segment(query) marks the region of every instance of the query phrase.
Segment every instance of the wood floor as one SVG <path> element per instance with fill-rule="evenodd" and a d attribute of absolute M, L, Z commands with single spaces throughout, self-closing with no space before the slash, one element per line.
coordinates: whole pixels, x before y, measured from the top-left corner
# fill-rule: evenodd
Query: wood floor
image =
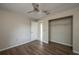
<path fill-rule="evenodd" d="M 36 40 L 36 41 L 31 42 L 17 47 L 13 48 L 0 52 L 0 55 L 73 55 L 72 48 L 67 46 L 62 45 L 55 43 L 51 42 L 48 44 L 44 43 L 40 43 L 42 42 Z"/>

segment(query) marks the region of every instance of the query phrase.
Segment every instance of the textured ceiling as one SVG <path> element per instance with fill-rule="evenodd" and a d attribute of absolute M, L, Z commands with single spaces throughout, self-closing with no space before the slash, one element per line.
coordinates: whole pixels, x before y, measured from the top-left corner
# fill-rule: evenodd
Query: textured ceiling
<path fill-rule="evenodd" d="M 3 9 L 8 10 L 14 12 L 25 14 L 31 17 L 32 18 L 38 19 L 45 16 L 45 14 L 39 13 L 35 13 L 29 14 L 26 12 L 33 10 L 32 5 L 31 3 L 3 3 L 1 4 L 0 5 L 0 9 Z M 40 7 L 40 10 L 48 10 L 50 13 L 51 14 L 63 11 L 71 9 L 78 7 L 79 7 L 79 4 L 75 3 L 39 3 Z"/>

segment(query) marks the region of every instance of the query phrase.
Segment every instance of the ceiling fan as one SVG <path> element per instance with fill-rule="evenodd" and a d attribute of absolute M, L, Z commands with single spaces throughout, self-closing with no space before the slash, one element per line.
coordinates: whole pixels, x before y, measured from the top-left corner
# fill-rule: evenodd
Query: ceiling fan
<path fill-rule="evenodd" d="M 40 12 L 41 11 L 41 12 L 47 14 L 45 15 L 51 14 L 46 10 L 42 11 L 40 9 L 39 8 L 39 4 L 37 3 L 32 3 L 33 10 L 28 12 L 29 13 L 36 12 Z"/>

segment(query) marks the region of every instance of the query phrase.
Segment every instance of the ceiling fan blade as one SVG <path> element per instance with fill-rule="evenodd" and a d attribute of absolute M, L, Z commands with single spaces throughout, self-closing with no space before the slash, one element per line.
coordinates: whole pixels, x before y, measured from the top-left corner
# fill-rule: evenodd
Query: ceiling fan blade
<path fill-rule="evenodd" d="M 47 15 L 51 14 L 47 11 L 41 11 Z"/>
<path fill-rule="evenodd" d="M 36 3 L 32 3 L 33 10 L 26 13 L 38 12 L 39 12 L 39 4 Z"/>
<path fill-rule="evenodd" d="M 32 13 L 34 11 L 29 11 L 26 13 Z"/>
<path fill-rule="evenodd" d="M 39 4 L 37 3 L 32 3 L 33 9 L 35 11 L 39 12 Z"/>

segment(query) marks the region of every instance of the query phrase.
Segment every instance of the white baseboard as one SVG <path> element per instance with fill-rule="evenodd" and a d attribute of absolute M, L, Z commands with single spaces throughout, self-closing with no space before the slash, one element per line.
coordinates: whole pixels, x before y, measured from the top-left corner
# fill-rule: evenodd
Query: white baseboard
<path fill-rule="evenodd" d="M 64 43 L 55 41 L 51 41 L 51 42 L 55 42 L 61 44 L 68 46 L 73 46 L 67 43 Z"/>
<path fill-rule="evenodd" d="M 6 48 L 0 49 L 0 51 L 2 51 L 12 48 L 25 44 L 30 42 L 34 40 L 29 40 L 31 41 L 21 43 L 13 46 L 10 46 Z"/>
<path fill-rule="evenodd" d="M 75 53 L 79 54 L 79 51 L 77 51 L 73 50 L 73 53 Z"/>

